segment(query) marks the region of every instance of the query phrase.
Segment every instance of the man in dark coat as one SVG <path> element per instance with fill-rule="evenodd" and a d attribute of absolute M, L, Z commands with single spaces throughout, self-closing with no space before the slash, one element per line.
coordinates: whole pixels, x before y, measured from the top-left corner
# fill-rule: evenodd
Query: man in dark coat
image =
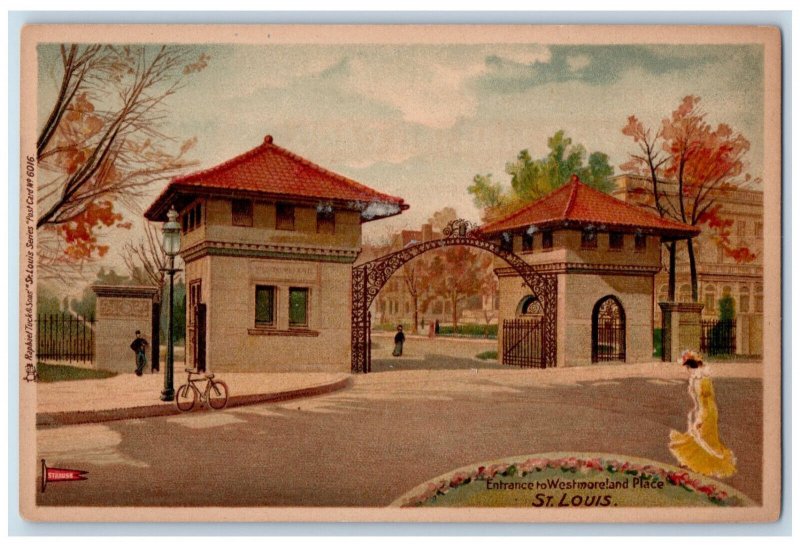
<path fill-rule="evenodd" d="M 149 345 L 147 341 L 141 336 L 141 332 L 137 329 L 136 333 L 136 337 L 130 346 L 135 353 L 136 357 L 135 358 L 136 367 L 135 372 L 137 376 L 142 376 L 146 363 L 146 350 Z"/>

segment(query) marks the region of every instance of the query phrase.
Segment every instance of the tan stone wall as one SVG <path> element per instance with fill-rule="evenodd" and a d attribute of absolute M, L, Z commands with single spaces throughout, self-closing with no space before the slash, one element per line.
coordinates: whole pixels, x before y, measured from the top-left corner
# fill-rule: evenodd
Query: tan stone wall
<path fill-rule="evenodd" d="M 566 310 L 563 316 L 564 329 L 565 365 L 570 366 L 591 364 L 592 311 L 597 301 L 606 296 L 611 295 L 618 297 L 625 312 L 626 324 L 626 363 L 648 362 L 653 360 L 652 329 L 652 276 L 639 277 L 616 275 L 570 275 L 565 279 Z"/>
<path fill-rule="evenodd" d="M 626 317 L 626 362 L 631 363 L 652 361 L 652 315 L 652 276 L 598 275 L 558 274 L 557 325 L 557 367 L 591 365 L 591 332 L 593 307 L 597 301 L 608 295 L 615 295 L 622 304 Z M 502 320 L 515 317 L 518 303 L 532 292 L 523 285 L 520 277 L 500 277 L 499 303 L 500 325 L 498 336 L 498 354 L 502 356 Z"/>
<path fill-rule="evenodd" d="M 123 373 L 133 373 L 135 369 L 135 354 L 130 348 L 130 344 L 135 337 L 135 331 L 140 330 L 144 338 L 150 343 L 152 326 L 152 298 L 146 296 L 142 298 L 126 297 L 97 296 L 95 332 L 95 368 Z M 147 366 L 149 371 L 150 364 L 150 351 L 147 355 L 148 361 Z"/>
<path fill-rule="evenodd" d="M 351 268 L 348 264 L 211 256 L 205 258 L 208 264 L 208 276 L 203 282 L 203 291 L 207 306 L 208 335 L 207 352 L 207 368 L 213 372 L 236 371 L 328 371 L 345 372 L 350 370 L 350 312 Z M 255 329 L 255 288 L 257 284 L 276 286 L 276 326 L 271 329 Z M 288 292 L 290 287 L 305 287 L 309 289 L 308 328 L 291 330 L 288 325 Z"/>

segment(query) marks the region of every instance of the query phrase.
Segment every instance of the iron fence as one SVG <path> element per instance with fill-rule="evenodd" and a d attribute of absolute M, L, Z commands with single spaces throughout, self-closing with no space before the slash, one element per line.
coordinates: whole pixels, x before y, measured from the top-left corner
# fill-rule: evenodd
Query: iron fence
<path fill-rule="evenodd" d="M 95 321 L 93 317 L 87 318 L 66 313 L 57 314 L 39 314 L 37 318 L 37 359 L 76 362 L 91 362 L 94 358 L 94 329 Z"/>
<path fill-rule="evenodd" d="M 502 364 L 531 368 L 546 368 L 546 363 L 542 341 L 543 335 L 541 319 L 511 319 L 503 321 L 503 347 Z"/>
<path fill-rule="evenodd" d="M 702 320 L 701 323 L 702 332 L 701 337 L 701 352 L 707 355 L 732 355 L 736 353 L 736 321 L 735 320 Z"/>

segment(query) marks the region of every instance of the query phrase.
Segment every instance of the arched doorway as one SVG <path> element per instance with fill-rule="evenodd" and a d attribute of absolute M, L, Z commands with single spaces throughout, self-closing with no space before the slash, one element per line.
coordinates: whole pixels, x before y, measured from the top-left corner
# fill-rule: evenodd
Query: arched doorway
<path fill-rule="evenodd" d="M 593 309 L 592 316 L 592 363 L 611 361 L 626 361 L 626 339 L 625 316 L 624 308 L 618 298 L 612 295 L 608 295 L 598 300 Z"/>
<path fill-rule="evenodd" d="M 406 263 L 425 252 L 443 247 L 460 245 L 485 250 L 504 260 L 522 278 L 542 307 L 543 315 L 541 322 L 541 364 L 532 366 L 550 367 L 556 365 L 556 327 L 557 275 L 539 273 L 533 267 L 511 251 L 483 238 L 475 231 L 477 226 L 470 222 L 459 219 L 451 222 L 443 231 L 443 238 L 412 245 L 369 262 L 353 267 L 352 274 L 351 361 L 351 372 L 365 373 L 371 370 L 371 320 L 369 308 L 376 296 L 394 273 Z"/>

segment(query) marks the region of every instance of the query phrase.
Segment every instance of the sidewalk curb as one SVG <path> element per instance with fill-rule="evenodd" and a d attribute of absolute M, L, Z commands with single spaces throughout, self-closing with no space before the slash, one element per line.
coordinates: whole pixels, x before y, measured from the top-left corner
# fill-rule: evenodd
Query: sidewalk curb
<path fill-rule="evenodd" d="M 187 414 L 178 410 L 173 402 L 146 406 L 92 411 L 79 411 L 36 413 L 36 428 L 94 423 L 98 423 L 128 419 L 137 419 L 163 416 Z M 346 377 L 331 383 L 274 393 L 249 394 L 230 397 L 226 409 L 243 406 L 323 395 L 344 389 L 352 385 L 352 377 Z M 209 411 L 203 406 L 190 413 Z"/>

